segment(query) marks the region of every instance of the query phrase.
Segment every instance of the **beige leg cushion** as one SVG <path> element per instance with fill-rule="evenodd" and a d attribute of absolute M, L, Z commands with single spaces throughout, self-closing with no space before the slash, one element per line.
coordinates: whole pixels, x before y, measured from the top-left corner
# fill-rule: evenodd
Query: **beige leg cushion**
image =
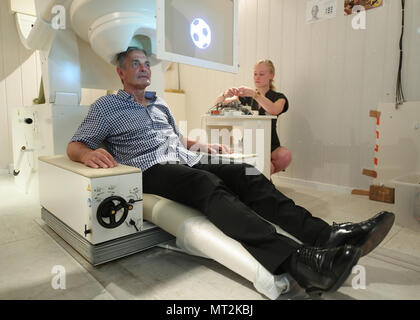
<path fill-rule="evenodd" d="M 210 258 L 216 261 L 242 276 L 253 283 L 258 292 L 262 293 L 271 299 L 277 299 L 280 295 L 289 291 L 293 282 L 288 274 L 274 276 L 270 273 L 237 241 L 227 236 L 212 223 L 200 212 L 192 208 L 168 199 L 152 194 L 143 194 L 143 209 L 144 219 L 148 220 L 176 237 L 178 246 L 186 252 L 193 255 Z"/>

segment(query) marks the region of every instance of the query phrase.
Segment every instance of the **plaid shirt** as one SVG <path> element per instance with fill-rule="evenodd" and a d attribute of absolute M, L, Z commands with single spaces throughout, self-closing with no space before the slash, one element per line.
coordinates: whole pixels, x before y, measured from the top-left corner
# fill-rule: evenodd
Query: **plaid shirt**
<path fill-rule="evenodd" d="M 134 96 L 120 89 L 116 95 L 108 95 L 100 98 L 93 103 L 86 117 L 72 138 L 72 142 L 82 142 L 90 148 L 95 150 L 102 142 L 118 163 L 140 168 L 144 171 L 158 163 L 180 163 L 192 166 L 200 161 L 202 157 L 186 149 L 180 140 L 182 136 L 167 105 L 164 100 L 154 95 L 152 101 L 145 107 L 134 101 Z"/>

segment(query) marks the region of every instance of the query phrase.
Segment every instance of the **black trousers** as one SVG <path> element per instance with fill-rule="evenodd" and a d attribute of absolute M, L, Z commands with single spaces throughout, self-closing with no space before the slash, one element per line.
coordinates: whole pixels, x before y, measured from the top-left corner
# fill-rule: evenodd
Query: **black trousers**
<path fill-rule="evenodd" d="M 297 205 L 290 199 L 277 190 L 271 182 L 262 174 L 254 175 L 247 174 L 248 170 L 257 170 L 248 164 L 204 164 L 200 163 L 192 167 L 180 164 L 157 164 L 143 172 L 143 192 L 159 195 L 195 208 L 205 214 L 211 222 L 227 235 L 241 243 L 265 268 L 273 274 L 280 274 L 287 271 L 283 264 L 300 245 L 295 241 L 277 233 L 274 226 L 266 221 L 274 223 L 306 245 L 314 246 L 327 240 L 331 230 L 329 225 L 321 219 L 313 217 L 307 210 Z"/>

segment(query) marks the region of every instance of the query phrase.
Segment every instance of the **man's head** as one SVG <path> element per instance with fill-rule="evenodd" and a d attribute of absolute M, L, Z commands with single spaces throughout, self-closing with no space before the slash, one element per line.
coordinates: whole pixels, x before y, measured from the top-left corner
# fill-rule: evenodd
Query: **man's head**
<path fill-rule="evenodd" d="M 120 77 L 125 89 L 144 89 L 151 84 L 151 74 L 150 63 L 146 51 L 136 47 L 129 47 L 126 51 L 122 52 L 117 55 L 117 72 Z"/>

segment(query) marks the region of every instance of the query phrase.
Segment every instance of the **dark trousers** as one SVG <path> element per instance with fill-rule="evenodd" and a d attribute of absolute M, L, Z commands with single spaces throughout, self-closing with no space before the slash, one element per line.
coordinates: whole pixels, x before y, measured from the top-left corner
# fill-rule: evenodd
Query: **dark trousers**
<path fill-rule="evenodd" d="M 276 189 L 272 183 L 262 174 L 254 175 L 246 174 L 248 169 L 255 170 L 252 166 L 245 164 L 198 164 L 192 167 L 180 164 L 157 164 L 143 172 L 143 192 L 159 195 L 197 209 L 207 216 L 210 221 L 228 236 L 238 241 L 269 271 L 273 274 L 279 274 L 287 271 L 283 264 L 300 245 L 295 241 L 277 233 L 274 226 L 266 221 L 274 223 L 306 245 L 314 246 L 327 240 L 331 229 L 329 225 L 321 219 L 313 217 L 307 210 L 299 206 Z"/>

